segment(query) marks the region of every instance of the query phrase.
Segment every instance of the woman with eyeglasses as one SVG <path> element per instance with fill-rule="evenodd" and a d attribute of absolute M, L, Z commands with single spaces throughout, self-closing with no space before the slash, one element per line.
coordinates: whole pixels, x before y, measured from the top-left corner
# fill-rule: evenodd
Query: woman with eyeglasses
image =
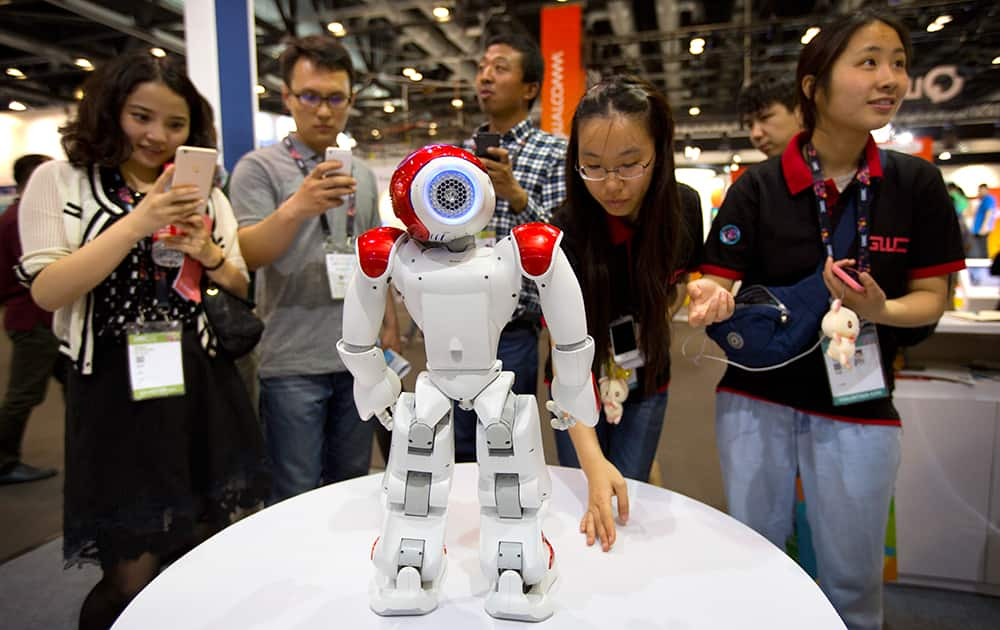
<path fill-rule="evenodd" d="M 78 626 L 85 630 L 109 628 L 131 599 L 155 577 L 163 563 L 230 523 L 237 513 L 261 505 L 269 491 L 262 436 L 248 396 L 232 359 L 221 354 L 200 304 L 199 278 L 204 276 L 235 294 L 246 295 L 248 277 L 237 239 L 237 223 L 227 200 L 216 187 L 205 198 L 196 185 L 172 185 L 174 155 L 180 145 L 214 147 L 212 112 L 178 64 L 140 52 L 112 60 L 89 78 L 76 118 L 60 131 L 68 161 L 55 160 L 38 167 L 28 184 L 21 204 L 22 277 L 30 282 L 32 298 L 42 307 L 55 312 L 53 327 L 73 365 L 66 379 L 65 479 L 63 513 L 63 550 L 66 566 L 98 564 L 104 574 L 82 603 Z M 169 224 L 178 231 L 164 241 L 185 255 L 182 267 L 171 268 L 155 263 L 151 236 Z"/>
<path fill-rule="evenodd" d="M 596 342 L 594 374 L 600 385 L 603 411 L 595 429 L 580 424 L 555 434 L 560 464 L 583 468 L 589 483 L 589 504 L 580 526 L 590 545 L 598 538 L 606 552 L 615 541 L 615 528 L 610 497 L 617 496 L 620 522 L 627 521 L 629 508 L 624 477 L 647 481 L 663 425 L 670 371 L 670 315 L 684 293 L 686 271 L 698 267 L 702 243 L 701 206 L 696 191 L 676 183 L 672 148 L 674 125 L 668 102 L 651 84 L 635 76 L 607 80 L 592 87 L 581 99 L 573 118 L 566 163 L 567 200 L 552 221 L 564 231 L 562 245 L 581 283 L 587 311 L 588 332 Z"/>

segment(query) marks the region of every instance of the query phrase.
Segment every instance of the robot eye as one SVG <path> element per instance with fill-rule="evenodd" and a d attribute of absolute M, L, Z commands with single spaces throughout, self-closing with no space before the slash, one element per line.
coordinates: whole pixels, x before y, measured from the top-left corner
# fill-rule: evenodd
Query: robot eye
<path fill-rule="evenodd" d="M 456 170 L 446 170 L 434 176 L 428 187 L 428 197 L 430 208 L 443 219 L 449 222 L 460 220 L 472 209 L 476 198 L 476 193 L 474 185 L 467 175 Z"/>

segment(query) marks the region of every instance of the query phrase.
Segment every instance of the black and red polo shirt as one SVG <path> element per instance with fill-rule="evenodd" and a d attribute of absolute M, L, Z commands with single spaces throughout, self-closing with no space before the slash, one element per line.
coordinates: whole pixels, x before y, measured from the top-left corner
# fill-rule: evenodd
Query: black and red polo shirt
<path fill-rule="evenodd" d="M 750 168 L 729 190 L 709 233 L 702 272 L 764 286 L 792 285 L 815 271 L 825 257 L 810 170 L 800 148 L 807 139 L 803 132 L 792 141 L 782 155 Z M 864 153 L 871 173 L 870 248 L 871 273 L 890 300 L 907 294 L 909 280 L 944 275 L 964 268 L 964 256 L 959 225 L 939 169 L 920 158 L 891 151 L 881 152 L 870 137 Z M 836 407 L 832 401 L 820 348 L 786 367 L 764 372 L 751 372 L 730 366 L 719 385 L 719 391 L 729 391 L 786 405 L 814 414 L 847 421 L 899 425 L 899 415 L 889 398 Z M 887 384 L 893 388 L 892 366 L 902 329 L 881 325 L 877 326 Z M 856 198 L 856 180 L 838 195 L 833 181 L 826 181 L 834 229 L 849 199 Z M 858 242 L 856 236 L 848 257 L 856 257 Z"/>
<path fill-rule="evenodd" d="M 638 256 L 635 250 L 638 246 L 636 231 L 656 227 L 647 225 L 633 226 L 620 218 L 605 214 L 609 240 L 608 251 L 599 253 L 582 251 L 573 234 L 565 231 L 561 246 L 578 277 L 578 262 L 581 256 L 591 256 L 600 255 L 607 265 L 609 282 L 606 293 L 610 302 L 610 321 L 631 314 L 639 322 L 639 306 L 634 279 L 641 271 L 637 265 Z M 703 227 L 701 203 L 698 193 L 692 188 L 684 184 L 678 184 L 681 215 L 681 228 L 688 238 L 682 239 L 677 277 L 670 279 L 671 283 L 682 282 L 684 273 L 697 271 L 701 265 L 703 245 Z M 660 384 L 658 391 L 666 390 L 670 376 L 670 364 L 659 367 L 657 380 Z M 639 389 L 630 395 L 629 400 L 637 400 L 647 394 L 643 391 L 644 367 L 637 374 Z M 563 229 L 558 212 L 552 223 Z M 564 207 L 561 212 L 570 210 Z"/>

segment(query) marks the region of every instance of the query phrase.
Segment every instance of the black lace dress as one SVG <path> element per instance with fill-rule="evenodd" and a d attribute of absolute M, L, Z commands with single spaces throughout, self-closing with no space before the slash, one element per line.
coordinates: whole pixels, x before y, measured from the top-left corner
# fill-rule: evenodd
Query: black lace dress
<path fill-rule="evenodd" d="M 65 483 L 64 496 L 64 556 L 67 566 L 95 561 L 106 567 L 150 551 L 168 559 L 198 542 L 197 525 L 206 525 L 209 531 L 228 525 L 241 512 L 259 506 L 268 497 L 269 483 L 261 434 L 249 397 L 231 359 L 209 356 L 200 345 L 195 325 L 201 306 L 186 300 L 169 287 L 174 271 L 158 284 L 149 238 L 138 243 L 110 276 L 93 290 L 95 345 L 90 376 L 71 370 L 66 387 Z M 130 395 L 125 326 L 140 319 L 171 319 L 183 322 L 182 347 L 185 395 L 134 402 Z M 101 173 L 109 197 L 128 209 L 139 200 L 129 196 L 116 170 Z"/>

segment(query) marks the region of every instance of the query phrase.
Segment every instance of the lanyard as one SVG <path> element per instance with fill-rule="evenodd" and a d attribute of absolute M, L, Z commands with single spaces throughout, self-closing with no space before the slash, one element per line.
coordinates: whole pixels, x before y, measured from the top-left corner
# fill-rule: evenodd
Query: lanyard
<path fill-rule="evenodd" d="M 868 245 L 869 229 L 868 221 L 871 203 L 871 182 L 870 171 L 867 163 L 863 158 L 855 177 L 858 182 L 858 195 L 856 225 L 859 242 L 857 261 L 857 268 L 859 272 L 869 271 L 869 249 Z M 826 201 L 827 197 L 827 191 L 825 182 L 817 153 L 811 143 L 806 143 L 805 148 L 808 162 L 813 178 L 813 188 L 816 196 L 821 232 L 821 237 L 829 257 L 835 258 L 833 243 L 831 237 L 830 219 Z M 843 220 L 848 220 L 846 214 Z"/>
<path fill-rule="evenodd" d="M 131 191 L 127 185 L 122 175 L 116 170 L 113 174 L 114 184 L 118 186 L 115 195 L 119 204 L 126 212 L 130 213 L 146 194 Z M 155 297 L 158 308 L 165 313 L 168 307 L 170 286 L 167 281 L 167 271 L 153 263 L 152 273 L 155 284 Z M 140 318 L 142 317 L 140 308 Z"/>
<path fill-rule="evenodd" d="M 289 135 L 281 140 L 287 151 L 304 177 L 308 177 L 311 171 L 306 164 L 303 157 L 294 146 Z M 353 237 L 354 233 L 354 225 L 356 210 L 354 203 L 354 197 L 351 195 L 346 216 L 346 236 L 349 242 Z M 325 239 L 329 241 L 332 234 L 328 219 L 325 212 L 319 215 L 321 226 Z"/>

